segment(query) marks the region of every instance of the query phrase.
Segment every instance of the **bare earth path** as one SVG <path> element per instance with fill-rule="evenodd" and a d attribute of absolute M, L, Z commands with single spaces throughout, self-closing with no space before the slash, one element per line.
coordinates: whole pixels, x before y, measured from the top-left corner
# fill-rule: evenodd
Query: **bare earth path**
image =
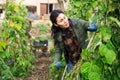
<path fill-rule="evenodd" d="M 35 68 L 35 70 L 31 71 L 30 70 L 28 77 L 24 80 L 44 80 L 48 77 L 49 71 L 48 67 L 51 62 L 51 57 L 49 53 L 45 53 L 45 54 L 38 52 L 36 54 L 36 59 L 34 64 Z"/>
<path fill-rule="evenodd" d="M 30 71 L 29 74 L 24 80 L 46 80 L 46 79 L 48 76 L 49 72 L 49 68 L 48 68 L 51 63 L 51 56 L 49 50 L 47 52 L 43 52 L 39 51 L 40 52 L 36 51 L 38 52 L 34 52 L 35 57 L 35 61 L 33 65 L 35 66 L 35 69 Z M 36 37 L 40 36 L 41 34 L 40 31 L 40 27 L 33 27 L 30 32 L 30 33 L 32 37 Z M 46 33 L 41 35 L 43 35 L 45 35 L 50 36 L 50 32 L 49 31 Z M 41 23 L 45 24 L 46 21 L 44 21 L 42 22 Z M 49 26 L 48 26 L 49 28 L 51 27 Z M 37 22 L 39 23 L 41 22 L 39 22 Z M 49 46 L 48 47 L 49 49 Z"/>

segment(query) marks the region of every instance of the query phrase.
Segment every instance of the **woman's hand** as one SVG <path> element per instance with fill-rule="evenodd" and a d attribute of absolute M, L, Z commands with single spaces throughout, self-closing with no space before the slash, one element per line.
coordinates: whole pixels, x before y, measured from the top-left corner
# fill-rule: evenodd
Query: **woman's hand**
<path fill-rule="evenodd" d="M 55 67 L 58 69 L 61 67 L 61 62 L 57 62 Z"/>
<path fill-rule="evenodd" d="M 98 27 L 97 26 L 96 24 L 92 23 L 90 27 L 88 27 L 88 31 L 96 31 Z"/>

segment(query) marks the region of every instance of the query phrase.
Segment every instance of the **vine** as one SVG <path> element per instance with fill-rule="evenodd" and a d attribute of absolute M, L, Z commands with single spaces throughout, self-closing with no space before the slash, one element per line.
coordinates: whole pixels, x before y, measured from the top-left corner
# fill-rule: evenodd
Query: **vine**
<path fill-rule="evenodd" d="M 119 80 L 120 78 L 120 71 L 119 64 L 120 66 L 119 59 L 119 54 L 118 54 L 120 51 L 120 43 L 119 38 L 120 40 L 120 35 L 118 35 L 120 32 L 120 25 L 119 18 L 120 12 L 119 14 L 120 8 L 119 4 L 120 2 L 120 1 L 112 0 L 105 0 L 107 1 L 101 0 L 96 0 L 98 1 L 90 0 L 92 1 L 87 0 L 85 1 L 79 0 L 72 1 L 74 0 L 70 0 L 70 9 L 66 10 L 66 13 L 68 13 L 68 15 L 74 17 L 78 17 L 86 20 L 90 20 L 98 25 L 99 28 L 89 48 L 85 49 L 82 53 L 82 60 L 75 66 L 74 70 L 70 75 L 66 75 L 65 80 L 107 80 Z M 116 11 L 117 9 L 117 13 L 115 13 Z M 115 42 L 116 40 L 117 44 Z M 70 15 L 69 13 L 70 11 Z"/>
<path fill-rule="evenodd" d="M 34 60 L 34 56 L 30 53 L 30 48 L 28 44 L 30 44 L 28 39 L 29 39 L 27 35 L 26 34 L 26 28 L 27 28 L 29 23 L 28 22 L 26 18 L 27 14 L 27 10 L 25 6 L 21 4 L 23 2 L 17 3 L 13 0 L 6 0 L 5 11 L 5 17 L 2 23 L 2 27 L 3 27 L 0 37 L 0 65 L 1 63 L 0 70 L 0 79 L 3 80 L 15 80 L 19 78 L 19 77 L 23 78 L 27 75 L 29 70 L 32 66 L 33 69 L 33 65 L 31 64 Z"/>
<path fill-rule="evenodd" d="M 52 69 L 53 71 L 55 70 L 56 73 L 54 74 L 59 74 L 60 78 L 61 77 L 60 79 L 57 79 L 58 80 L 67 80 L 119 80 L 120 78 L 120 67 L 119 69 L 120 63 L 120 55 L 119 57 L 120 49 L 120 15 L 119 17 L 120 13 L 120 1 L 116 0 L 83 0 L 69 0 L 69 9 L 65 10 L 65 12 L 68 16 L 69 17 L 75 17 L 90 21 L 91 22 L 95 23 L 98 27 L 98 29 L 96 33 L 90 34 L 89 35 L 90 40 L 92 37 L 92 42 L 91 40 L 90 44 L 87 49 L 84 49 L 82 53 L 82 59 L 78 62 L 74 68 L 74 70 L 69 74 L 64 72 L 61 73 L 58 72 L 54 69 Z M 63 69 L 65 71 L 64 69 L 65 65 L 63 66 L 61 70 Z M 62 73 L 63 73 L 64 76 L 61 76 Z M 55 80 L 56 80 L 55 78 L 52 79 Z M 63 62 L 64 64 L 64 61 Z"/>

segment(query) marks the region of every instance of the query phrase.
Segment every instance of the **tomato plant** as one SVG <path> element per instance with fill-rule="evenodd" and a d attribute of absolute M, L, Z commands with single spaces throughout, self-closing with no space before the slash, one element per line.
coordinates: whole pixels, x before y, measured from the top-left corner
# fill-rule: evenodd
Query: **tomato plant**
<path fill-rule="evenodd" d="M 30 68 L 33 67 L 32 62 L 34 61 L 34 57 L 30 52 L 29 42 L 28 37 L 26 34 L 26 28 L 27 28 L 29 23 L 28 22 L 26 18 L 27 14 L 27 10 L 25 6 L 21 4 L 23 3 L 22 2 L 18 3 L 14 2 L 14 0 L 6 0 L 5 15 L 5 17 L 2 24 L 3 28 L 1 33 L 0 36 L 0 79 L 3 80 L 14 80 L 18 78 L 19 77 L 23 78 L 24 77 L 27 75 Z"/>

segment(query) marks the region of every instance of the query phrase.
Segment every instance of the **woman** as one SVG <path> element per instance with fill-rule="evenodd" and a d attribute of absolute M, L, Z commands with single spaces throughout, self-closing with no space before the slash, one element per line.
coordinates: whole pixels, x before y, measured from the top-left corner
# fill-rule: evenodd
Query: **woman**
<path fill-rule="evenodd" d="M 63 52 L 64 54 L 64 55 L 66 62 L 68 66 L 67 71 L 68 69 L 68 72 L 72 71 L 73 67 L 78 61 L 78 60 L 82 58 L 81 57 L 82 49 L 87 47 L 88 41 L 87 36 L 88 38 L 87 33 L 87 31 L 95 31 L 97 30 L 97 26 L 94 24 L 93 23 L 91 27 L 88 25 L 91 25 L 87 21 L 76 18 L 74 18 L 68 19 L 66 15 L 65 15 L 63 11 L 59 10 L 54 10 L 51 12 L 50 19 L 52 23 L 51 32 L 52 30 L 52 36 L 54 40 L 54 46 L 55 50 L 54 63 L 56 64 L 56 68 L 60 68 L 61 64 L 60 62 L 62 55 Z"/>

